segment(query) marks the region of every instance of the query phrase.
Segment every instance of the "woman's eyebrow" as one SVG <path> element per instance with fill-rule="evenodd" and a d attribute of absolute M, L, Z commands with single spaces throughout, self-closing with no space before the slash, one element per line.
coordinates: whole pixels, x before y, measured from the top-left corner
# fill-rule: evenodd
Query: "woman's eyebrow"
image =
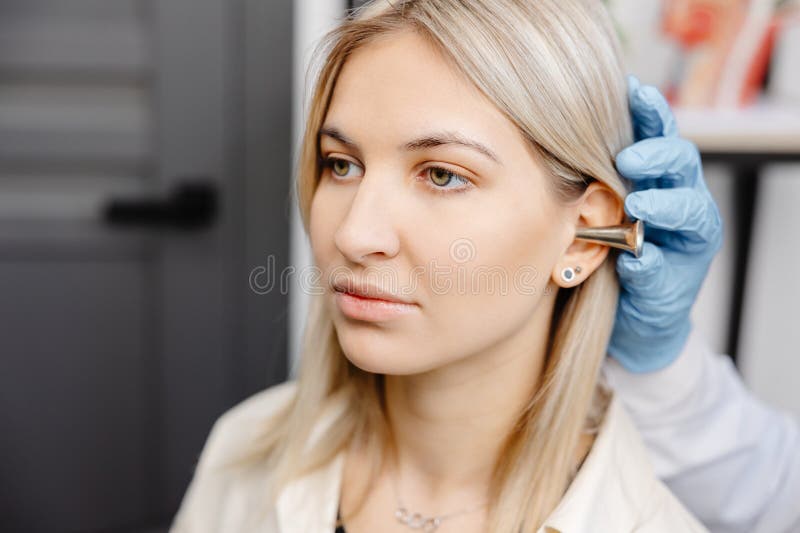
<path fill-rule="evenodd" d="M 475 140 L 465 137 L 458 132 L 446 131 L 442 131 L 434 133 L 415 139 L 404 144 L 403 148 L 407 150 L 416 150 L 425 148 L 451 144 L 461 145 L 479 152 L 496 163 L 502 166 L 498 156 L 489 148 L 483 144 Z"/>
<path fill-rule="evenodd" d="M 447 131 L 442 131 L 425 135 L 402 144 L 399 149 L 410 151 L 450 144 L 461 145 L 476 151 L 482 154 L 496 163 L 503 166 L 497 154 L 485 145 L 475 140 L 467 138 L 457 132 Z M 319 133 L 320 136 L 325 135 L 335 139 L 347 146 L 358 152 L 360 149 L 354 141 L 342 133 L 338 128 L 330 126 L 320 128 Z"/>

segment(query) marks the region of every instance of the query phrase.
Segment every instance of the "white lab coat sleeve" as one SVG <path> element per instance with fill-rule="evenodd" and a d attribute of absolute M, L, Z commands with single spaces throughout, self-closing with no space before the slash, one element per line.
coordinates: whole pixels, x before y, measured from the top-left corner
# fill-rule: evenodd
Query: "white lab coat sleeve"
<path fill-rule="evenodd" d="M 612 358 L 607 357 L 602 369 L 605 378 L 618 394 L 646 443 L 656 473 L 679 499 L 714 533 L 800 533 L 800 423 L 790 415 L 763 403 L 746 388 L 728 355 L 714 353 L 704 338 L 693 328 L 683 352 L 670 366 L 656 372 L 637 374 L 628 372 Z"/>

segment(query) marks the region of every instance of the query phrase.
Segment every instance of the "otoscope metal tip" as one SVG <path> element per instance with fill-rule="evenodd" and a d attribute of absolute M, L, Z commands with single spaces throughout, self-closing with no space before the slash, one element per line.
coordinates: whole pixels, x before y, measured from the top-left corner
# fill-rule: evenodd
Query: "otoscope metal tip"
<path fill-rule="evenodd" d="M 577 228 L 575 238 L 590 242 L 605 244 L 615 248 L 626 250 L 632 253 L 638 258 L 642 252 L 644 240 L 644 224 L 640 219 L 619 225 L 600 227 L 581 227 Z"/>

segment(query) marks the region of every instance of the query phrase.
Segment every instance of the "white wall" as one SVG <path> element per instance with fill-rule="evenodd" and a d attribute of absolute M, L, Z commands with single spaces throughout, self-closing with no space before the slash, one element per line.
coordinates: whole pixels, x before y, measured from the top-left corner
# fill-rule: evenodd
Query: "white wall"
<path fill-rule="evenodd" d="M 346 0 L 294 0 L 294 79 L 293 84 L 294 90 L 292 135 L 293 139 L 293 176 L 296 176 L 296 165 L 299 147 L 305 123 L 307 105 L 313 77 L 306 78 L 314 45 L 318 42 L 325 32 L 334 27 L 336 23 L 345 14 Z M 294 376 L 306 317 L 308 313 L 309 297 L 299 286 L 298 277 L 295 275 L 290 277 L 291 282 L 289 294 L 289 339 L 290 375 Z M 290 264 L 294 266 L 298 273 L 312 264 L 308 240 L 303 230 L 293 186 L 293 208 L 290 245 Z"/>
<path fill-rule="evenodd" d="M 800 311 L 800 279 L 797 274 L 800 268 L 800 210 L 797 203 L 800 198 L 800 168 L 796 165 L 776 165 L 763 173 L 756 208 L 759 214 L 754 227 L 742 323 L 741 368 L 747 384 L 765 401 L 790 410 L 800 416 Z"/>

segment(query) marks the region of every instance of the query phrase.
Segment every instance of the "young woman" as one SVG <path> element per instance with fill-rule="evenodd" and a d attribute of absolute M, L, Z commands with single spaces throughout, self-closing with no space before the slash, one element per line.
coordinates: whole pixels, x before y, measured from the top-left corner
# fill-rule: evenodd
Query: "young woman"
<path fill-rule="evenodd" d="M 220 417 L 212 431 L 171 531 L 366 532 L 544 532 L 705 531 L 654 476 L 642 443 L 618 400 L 599 378 L 617 305 L 616 255 L 605 246 L 574 240 L 576 227 L 620 224 L 628 184 L 614 169 L 614 154 L 632 142 L 626 85 L 613 28 L 599 0 L 376 0 L 329 34 L 309 110 L 298 176 L 299 203 L 320 276 L 314 294 L 298 379 L 262 391 Z"/>

